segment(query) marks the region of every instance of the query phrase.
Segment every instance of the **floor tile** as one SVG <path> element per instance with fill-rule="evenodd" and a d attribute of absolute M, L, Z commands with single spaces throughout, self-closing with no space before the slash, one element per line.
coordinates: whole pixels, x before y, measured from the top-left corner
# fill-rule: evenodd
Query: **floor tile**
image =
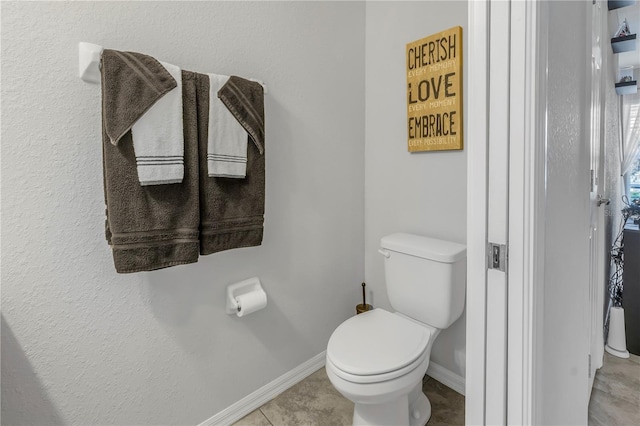
<path fill-rule="evenodd" d="M 429 426 L 459 425 L 464 425 L 465 421 L 465 397 L 437 381 L 431 378 L 423 382 L 423 391 L 429 400 L 432 406 L 432 414 L 430 419 L 427 424 Z"/>
<path fill-rule="evenodd" d="M 327 377 L 325 369 L 321 369 L 239 421 L 235 426 L 330 426 L 351 425 L 353 413 L 353 404 L 337 392 Z M 430 377 L 425 376 L 423 383 L 423 390 L 431 402 L 432 406 L 432 416 L 427 426 L 464 425 L 464 397 Z"/>
<path fill-rule="evenodd" d="M 605 353 L 603 367 L 596 372 L 589 407 L 589 426 L 598 426 L 603 425 L 614 426 L 636 425 L 640 416 L 640 357 L 633 355 L 628 359 L 622 359 Z"/>
<path fill-rule="evenodd" d="M 272 424 L 278 426 L 300 426 L 305 425 L 330 426 L 351 425 L 353 413 L 353 404 L 345 398 L 334 389 L 327 376 L 324 367 L 261 407 L 261 411 Z"/>
<path fill-rule="evenodd" d="M 232 425 L 234 426 L 272 426 L 271 424 L 258 408 L 237 422 Z"/>

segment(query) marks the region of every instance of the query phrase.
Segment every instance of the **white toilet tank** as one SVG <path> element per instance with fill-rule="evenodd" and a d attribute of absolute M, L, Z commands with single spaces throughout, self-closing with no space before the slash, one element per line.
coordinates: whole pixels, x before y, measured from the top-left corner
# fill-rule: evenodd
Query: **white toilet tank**
<path fill-rule="evenodd" d="M 403 233 L 395 233 L 382 238 L 380 251 L 385 257 L 385 273 L 387 293 L 392 307 L 398 312 L 421 322 L 439 329 L 445 329 L 461 316 L 464 307 L 466 279 L 466 246 L 457 243 Z"/>

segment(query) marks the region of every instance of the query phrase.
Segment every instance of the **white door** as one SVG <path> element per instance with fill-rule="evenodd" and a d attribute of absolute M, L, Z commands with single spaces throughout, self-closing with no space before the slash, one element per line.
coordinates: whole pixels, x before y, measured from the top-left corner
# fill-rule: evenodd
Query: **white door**
<path fill-rule="evenodd" d="M 491 28 L 489 66 L 489 143 L 488 210 L 487 233 L 488 243 L 493 244 L 487 247 L 488 257 L 487 268 L 487 332 L 486 423 L 492 425 L 505 424 L 507 413 L 506 407 L 507 389 L 507 279 L 505 255 L 508 242 L 509 158 L 509 129 L 510 107 L 510 28 L 507 24 L 510 20 L 510 2 L 492 2 L 490 10 L 490 22 Z"/>

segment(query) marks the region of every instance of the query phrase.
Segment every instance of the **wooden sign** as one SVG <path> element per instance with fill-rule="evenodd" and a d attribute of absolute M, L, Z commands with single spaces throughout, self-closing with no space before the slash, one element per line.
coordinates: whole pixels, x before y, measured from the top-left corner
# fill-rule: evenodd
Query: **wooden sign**
<path fill-rule="evenodd" d="M 408 150 L 411 152 L 422 151 L 463 150 L 463 136 L 462 55 L 462 28 L 458 26 L 410 43 L 406 45 Z"/>

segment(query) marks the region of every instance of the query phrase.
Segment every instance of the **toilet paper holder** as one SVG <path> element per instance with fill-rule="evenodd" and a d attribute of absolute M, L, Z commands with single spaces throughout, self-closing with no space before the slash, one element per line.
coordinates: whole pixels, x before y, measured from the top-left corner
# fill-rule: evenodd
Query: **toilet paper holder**
<path fill-rule="evenodd" d="M 260 291 L 264 293 L 264 290 L 258 277 L 253 277 L 243 281 L 232 284 L 227 287 L 226 312 L 229 314 L 236 314 L 241 309 L 235 298 L 254 291 Z"/>

